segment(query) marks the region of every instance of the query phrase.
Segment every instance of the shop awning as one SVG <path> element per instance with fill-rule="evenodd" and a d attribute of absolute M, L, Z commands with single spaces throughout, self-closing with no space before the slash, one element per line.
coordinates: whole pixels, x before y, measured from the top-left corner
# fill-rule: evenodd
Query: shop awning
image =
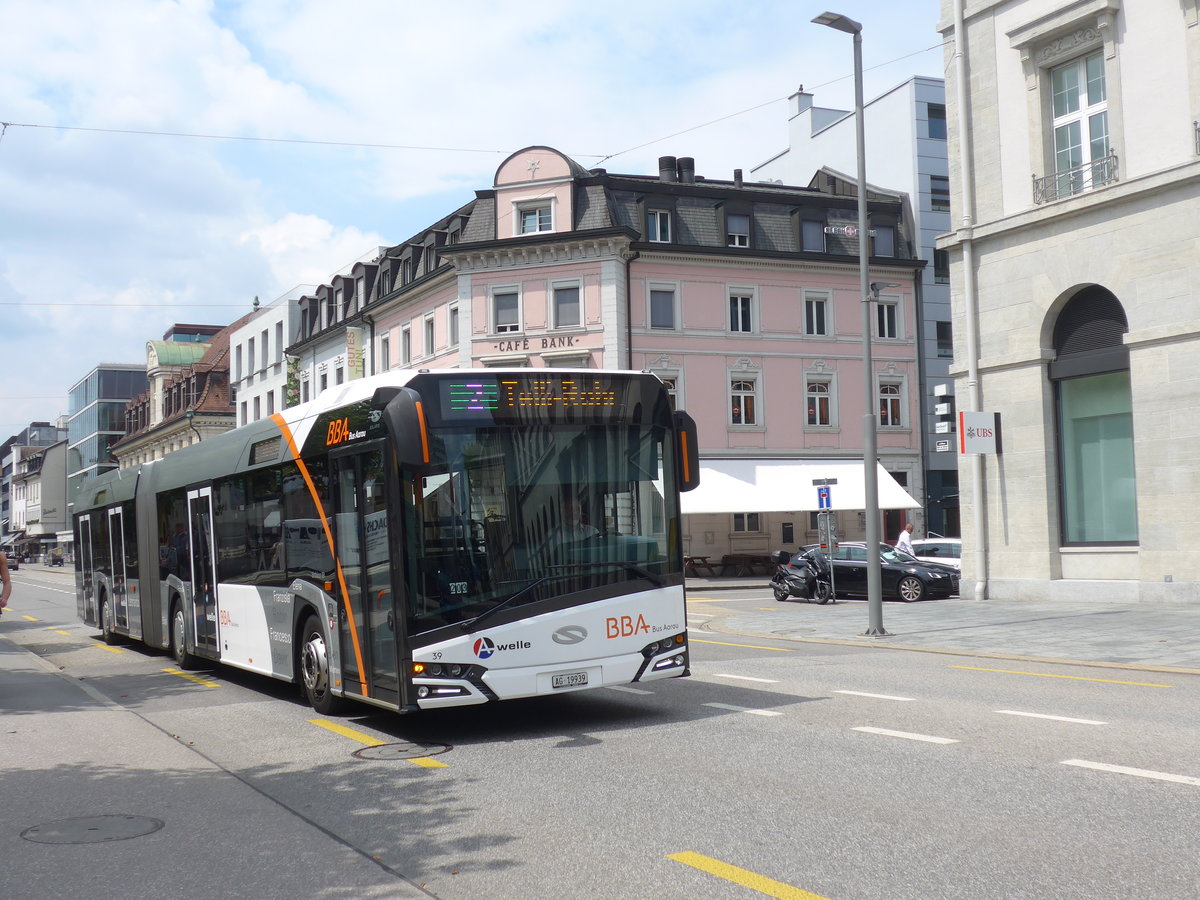
<path fill-rule="evenodd" d="M 700 484 L 696 489 L 681 495 L 683 514 L 790 511 L 792 512 L 820 510 L 816 480 L 836 480 L 829 488 L 830 508 L 834 510 L 863 510 L 865 506 L 864 467 L 862 462 L 853 460 L 700 459 Z M 879 509 L 918 509 L 919 505 L 882 466 L 877 464 Z"/>

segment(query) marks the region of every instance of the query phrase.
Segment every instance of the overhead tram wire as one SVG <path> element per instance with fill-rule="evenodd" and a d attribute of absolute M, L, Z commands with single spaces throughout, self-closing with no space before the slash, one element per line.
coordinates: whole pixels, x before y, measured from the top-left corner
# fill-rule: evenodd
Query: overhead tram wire
<path fill-rule="evenodd" d="M 172 137 L 209 140 L 221 140 L 373 149 L 487 154 L 491 155 L 508 154 L 510 150 L 389 144 L 292 138 L 282 138 L 236 135 L 224 135 L 127 129 L 120 129 L 29 123 L 0 122 L 0 141 L 5 136 L 9 127 L 126 135 Z M 596 158 L 599 164 L 628 153 L 745 114 L 785 99 L 777 97 L 744 109 L 611 154 L 585 153 L 570 153 L 576 157 Z M 871 71 L 943 46 L 945 42 L 940 42 L 880 63 L 863 70 Z M 814 86 L 814 90 L 852 77 L 852 72 Z"/>

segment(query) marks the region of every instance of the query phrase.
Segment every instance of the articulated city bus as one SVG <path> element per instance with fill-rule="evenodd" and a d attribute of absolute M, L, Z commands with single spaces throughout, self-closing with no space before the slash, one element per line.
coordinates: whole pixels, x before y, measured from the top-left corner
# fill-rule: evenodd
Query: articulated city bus
<path fill-rule="evenodd" d="M 348 698 L 403 712 L 550 694 L 689 674 L 678 492 L 697 486 L 695 423 L 672 405 L 663 383 L 652 374 L 587 370 L 391 371 L 326 390 L 320 398 L 134 468 L 119 470 L 85 483 L 74 500 L 78 614 L 111 642 L 122 636 L 171 652 L 181 668 L 218 662 L 301 684 L 315 710 L 330 715 Z"/>

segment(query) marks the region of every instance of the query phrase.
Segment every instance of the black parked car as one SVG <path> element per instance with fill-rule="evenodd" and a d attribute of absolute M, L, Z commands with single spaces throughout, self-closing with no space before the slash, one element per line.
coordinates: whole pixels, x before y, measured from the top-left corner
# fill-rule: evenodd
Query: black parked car
<path fill-rule="evenodd" d="M 881 585 L 883 597 L 908 602 L 952 596 L 958 593 L 959 575 L 952 567 L 935 563 L 926 563 L 889 545 L 880 544 Z M 867 548 L 863 542 L 846 542 L 840 544 L 832 555 L 834 571 L 835 591 L 838 596 L 867 596 Z"/>

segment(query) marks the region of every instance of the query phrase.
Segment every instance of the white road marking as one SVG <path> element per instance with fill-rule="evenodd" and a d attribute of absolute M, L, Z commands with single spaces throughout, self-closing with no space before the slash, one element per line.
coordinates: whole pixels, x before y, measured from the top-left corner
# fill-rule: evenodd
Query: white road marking
<path fill-rule="evenodd" d="M 768 684 L 780 683 L 776 680 L 729 674 L 719 673 L 714 673 L 712 677 L 726 678 Z"/>
<path fill-rule="evenodd" d="M 950 744 L 960 742 L 955 739 L 904 732 L 864 726 L 852 728 L 852 730 L 873 734 L 939 744 Z"/>
<path fill-rule="evenodd" d="M 609 690 L 611 690 L 640 695 L 649 695 L 654 693 L 648 690 L 639 689 L 631 687 L 614 685 L 607 686 Z"/>
<path fill-rule="evenodd" d="M 1186 776 L 1102 763 L 1074 759 L 1063 761 L 1061 764 L 1101 771 L 1159 780 L 1200 787 L 1200 777 Z"/>
<path fill-rule="evenodd" d="M 995 713 L 1050 720 L 1079 724 L 1099 726 L 1109 724 L 1102 721 L 1076 718 L 1061 716 L 1028 712 L 1008 710 L 996 710 Z"/>
<path fill-rule="evenodd" d="M 778 716 L 783 714 L 779 712 L 766 710 L 747 708 L 738 706 L 719 703 L 705 703 L 704 705 L 709 707 L 731 711 L 763 716 Z"/>
<path fill-rule="evenodd" d="M 877 699 L 881 699 L 905 702 L 913 702 L 915 698 L 911 698 L 887 695 L 847 690 L 835 690 L 834 693 L 838 693 Z"/>

